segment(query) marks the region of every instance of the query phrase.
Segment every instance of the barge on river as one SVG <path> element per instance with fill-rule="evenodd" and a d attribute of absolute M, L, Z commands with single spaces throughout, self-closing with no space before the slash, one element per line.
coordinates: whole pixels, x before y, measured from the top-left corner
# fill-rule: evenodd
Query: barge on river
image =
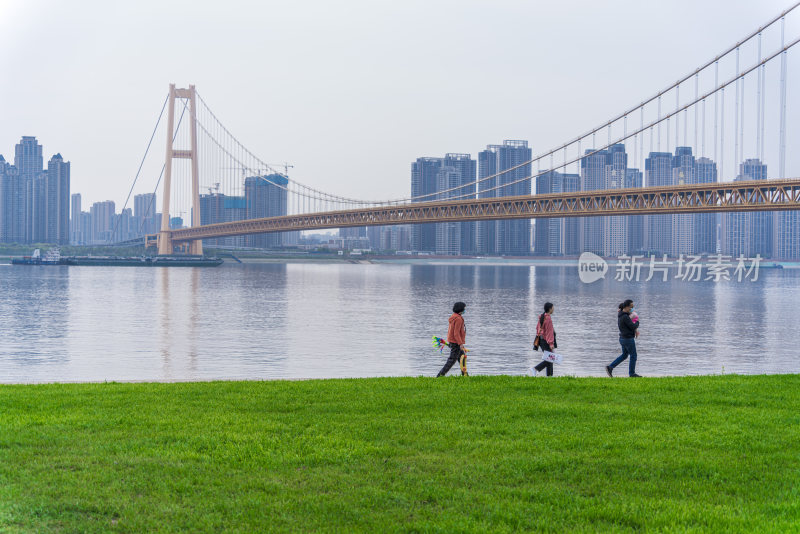
<path fill-rule="evenodd" d="M 57 265 L 80 266 L 122 266 L 145 267 L 216 267 L 225 262 L 221 258 L 192 255 L 137 256 L 61 256 L 58 249 L 51 249 L 43 257 L 37 248 L 32 255 L 12 259 L 12 265 Z"/>
<path fill-rule="evenodd" d="M 127 257 L 105 256 L 71 256 L 66 258 L 67 265 L 76 266 L 123 266 L 146 267 L 216 267 L 222 264 L 224 260 L 217 258 L 213 258 L 201 256 L 185 255 L 175 255 L 173 256 L 149 256 Z"/>
<path fill-rule="evenodd" d="M 24 256 L 21 258 L 13 258 L 11 263 L 15 265 L 67 265 L 67 258 L 61 256 L 59 249 L 55 248 L 47 251 L 43 257 L 41 254 L 40 249 L 35 249 L 31 256 Z"/>

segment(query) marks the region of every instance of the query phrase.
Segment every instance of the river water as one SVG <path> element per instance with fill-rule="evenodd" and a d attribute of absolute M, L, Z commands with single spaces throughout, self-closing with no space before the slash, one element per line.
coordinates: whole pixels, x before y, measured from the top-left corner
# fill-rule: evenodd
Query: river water
<path fill-rule="evenodd" d="M 447 357 L 432 348 L 431 337 L 445 335 L 453 301 L 465 301 L 469 374 L 526 374 L 539 355 L 530 349 L 537 317 L 545 300 L 556 304 L 553 319 L 563 363 L 555 366 L 555 375 L 604 376 L 604 366 L 619 354 L 616 305 L 627 297 L 635 300 L 641 323 L 637 373 L 648 376 L 736 373 L 800 373 L 800 269 L 761 269 L 756 280 L 691 281 L 657 276 L 649 281 L 616 281 L 613 275 L 589 284 L 580 282 L 576 266 L 546 266 L 501 261 L 390 263 L 274 263 L 226 264 L 218 268 L 40 267 L 0 265 L 0 383 L 103 381 L 317 378 L 435 375 Z M 616 374 L 627 375 L 627 364 L 622 364 Z"/>

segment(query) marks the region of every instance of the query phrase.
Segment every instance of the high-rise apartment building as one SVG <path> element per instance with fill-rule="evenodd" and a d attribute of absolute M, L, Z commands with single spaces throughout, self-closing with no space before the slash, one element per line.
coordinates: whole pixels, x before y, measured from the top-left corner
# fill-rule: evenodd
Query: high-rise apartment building
<path fill-rule="evenodd" d="M 645 223 L 644 217 L 640 215 L 619 215 L 601 217 L 589 217 L 578 219 L 579 235 L 579 252 L 586 251 L 605 256 L 620 256 L 626 254 L 641 253 L 643 248 Z M 642 173 L 639 169 L 629 168 L 625 144 L 615 144 L 603 150 L 587 149 L 581 159 L 580 190 L 584 191 L 640 188 L 644 185 Z"/>
<path fill-rule="evenodd" d="M 155 193 L 146 193 L 134 195 L 134 208 L 133 212 L 135 224 L 137 225 L 137 235 L 156 234 L 160 225 L 161 218 L 157 212 L 157 198 Z"/>
<path fill-rule="evenodd" d="M 414 202 L 422 202 L 452 199 L 469 199 L 475 197 L 476 163 L 469 154 L 447 153 L 444 158 L 428 157 L 419 158 L 411 165 L 411 193 Z M 429 252 L 446 255 L 458 255 L 473 254 L 475 250 L 475 222 L 450 222 L 413 225 L 411 231 L 411 248 L 416 251 Z"/>
<path fill-rule="evenodd" d="M 602 217 L 602 256 L 620 256 L 628 252 L 628 217 L 623 215 Z M 627 156 L 624 144 L 616 144 L 608 147 L 604 170 L 603 189 L 624 189 L 627 185 Z"/>
<path fill-rule="evenodd" d="M 432 157 L 421 157 L 411 164 L 411 192 L 412 202 L 426 202 L 438 200 L 437 178 L 438 173 L 443 164 L 442 158 Z M 411 247 L 413 251 L 436 252 L 436 225 L 432 223 L 418 224 L 412 226 L 411 239 Z"/>
<path fill-rule="evenodd" d="M 246 197 L 230 196 L 218 193 L 211 193 L 207 195 L 200 195 L 201 225 L 222 223 L 243 220 L 247 218 L 247 202 Z M 219 238 L 204 239 L 202 244 L 210 246 L 240 248 L 246 246 L 246 236 L 231 236 Z"/>
<path fill-rule="evenodd" d="M 237 196 L 226 196 L 223 205 L 223 222 L 232 222 L 247 219 L 247 203 L 245 197 Z M 247 236 L 232 236 L 218 239 L 219 246 L 228 247 L 241 248 L 246 246 Z M 299 232 L 287 232 L 282 234 L 284 235 L 284 244 L 291 244 L 296 245 Z"/>
<path fill-rule="evenodd" d="M 69 225 L 70 217 L 70 162 L 65 162 L 59 152 L 49 160 L 45 180 L 44 224 L 45 228 L 44 232 L 45 242 L 66 245 L 70 243 L 70 229 Z"/>
<path fill-rule="evenodd" d="M 642 215 L 629 215 L 624 218 L 626 218 L 628 242 L 627 249 L 627 254 L 631 255 L 642 253 L 644 246 L 644 237 L 645 217 Z M 639 169 L 633 168 L 627 168 L 624 188 L 639 188 L 643 187 L 643 174 Z"/>
<path fill-rule="evenodd" d="M 693 227 L 693 252 L 696 254 L 713 254 L 717 252 L 717 222 L 718 218 L 716 213 L 703 213 L 692 215 Z M 714 183 L 718 182 L 717 166 L 715 162 L 708 158 L 701 157 L 695 160 L 694 179 L 694 183 L 698 184 L 709 183 Z"/>
<path fill-rule="evenodd" d="M 375 251 L 409 251 L 411 246 L 411 233 L 413 225 L 392 225 L 388 226 L 383 226 L 369 227 L 368 236 L 371 248 Z"/>
<path fill-rule="evenodd" d="M 90 212 L 80 212 L 80 234 L 81 240 L 78 244 L 86 245 L 93 242 L 93 233 L 92 235 L 93 228 L 91 214 Z"/>
<path fill-rule="evenodd" d="M 287 215 L 287 194 L 288 178 L 279 174 L 249 177 L 245 178 L 245 192 L 246 218 L 250 219 L 281 216 Z M 247 246 L 262 248 L 277 248 L 284 245 L 284 233 L 262 233 L 248 236 Z"/>
<path fill-rule="evenodd" d="M 721 248 L 723 254 L 735 257 L 742 255 L 746 257 L 753 257 L 757 254 L 765 258 L 773 257 L 773 248 L 774 212 L 731 212 L 722 214 Z M 767 166 L 758 159 L 748 159 L 740 164 L 739 173 L 735 181 L 767 180 Z"/>
<path fill-rule="evenodd" d="M 49 162 L 46 171 L 43 167 L 42 147 L 33 136 L 24 136 L 15 147 L 15 165 L 10 165 L 0 155 L 0 238 L 1 242 L 30 243 L 36 242 L 60 244 L 68 244 L 70 236 L 69 218 L 70 186 L 70 163 L 64 161 L 60 153 L 53 156 Z"/>
<path fill-rule="evenodd" d="M 70 244 L 76 245 L 85 243 L 84 238 L 81 234 L 81 193 L 76 193 L 71 195 L 71 207 L 70 230 Z"/>
<path fill-rule="evenodd" d="M 800 211 L 794 210 L 788 211 L 779 211 L 774 213 L 774 227 L 773 234 L 774 238 L 773 251 L 773 257 L 777 259 L 792 260 L 796 260 L 800 259 Z"/>
<path fill-rule="evenodd" d="M 22 176 L 27 176 L 32 178 L 43 171 L 43 147 L 37 141 L 35 136 L 23 136 L 19 144 L 15 145 L 15 165 Z"/>
<path fill-rule="evenodd" d="M 574 217 L 565 218 L 537 218 L 535 225 L 534 254 L 538 256 L 555 256 L 579 254 L 580 245 L 579 240 L 579 219 Z M 580 185 L 580 174 L 565 174 L 554 171 L 549 171 L 536 177 L 536 195 L 566 193 L 579 191 Z"/>
<path fill-rule="evenodd" d="M 478 156 L 478 169 L 480 182 L 478 186 L 478 198 L 491 198 L 512 196 L 531 195 L 532 187 L 532 178 L 530 161 L 532 152 L 525 140 L 505 140 L 502 145 L 488 145 L 486 150 L 480 152 Z M 485 254 L 523 256 L 531 254 L 531 222 L 527 218 L 495 221 L 482 221 L 477 224 L 477 252 Z"/>
<path fill-rule="evenodd" d="M 345 238 L 356 238 L 367 237 L 367 227 L 363 226 L 358 227 L 345 227 L 339 229 L 339 236 Z"/>
<path fill-rule="evenodd" d="M 461 255 L 461 222 L 444 222 L 435 224 L 435 239 L 436 247 L 435 252 L 439 255 Z M 437 187 L 439 191 L 444 191 L 450 189 L 457 188 L 461 178 L 460 174 L 454 167 L 444 166 L 437 172 Z M 446 197 L 447 193 L 441 196 Z"/>
<path fill-rule="evenodd" d="M 201 225 L 216 224 L 224 221 L 224 203 L 225 195 L 217 193 L 217 194 L 211 193 L 207 195 L 201 194 L 199 197 Z M 203 239 L 203 246 L 219 246 L 219 238 Z"/>
<path fill-rule="evenodd" d="M 584 156 L 581 160 L 581 190 L 588 191 L 606 189 L 620 189 L 628 187 L 629 179 L 627 165 L 627 156 L 624 144 L 615 144 L 604 150 L 587 149 Z M 580 239 L 580 249 L 600 255 L 617 256 L 627 253 L 629 246 L 629 216 L 592 217 L 582 218 L 579 223 Z"/>
<path fill-rule="evenodd" d="M 124 208 L 119 214 L 115 214 L 113 218 L 113 225 L 112 229 L 113 233 L 112 242 L 118 242 L 125 241 L 133 239 L 137 237 L 136 233 L 138 230 L 134 217 L 132 208 Z"/>
<path fill-rule="evenodd" d="M 380 226 L 369 226 L 365 228 L 367 228 L 366 235 L 370 243 L 370 247 L 374 250 L 378 251 L 380 250 L 384 250 L 381 245 L 381 232 L 384 227 Z M 409 238 L 409 249 L 411 247 Z M 409 233 L 410 236 L 410 230 Z"/>
<path fill-rule="evenodd" d="M 581 191 L 601 190 L 605 188 L 605 169 L 609 154 L 606 150 L 595 151 L 594 149 L 586 149 L 585 154 L 580 163 Z M 581 252 L 590 252 L 600 255 L 604 253 L 603 236 L 603 217 L 586 217 L 579 220 L 580 245 Z"/>
<path fill-rule="evenodd" d="M 113 235 L 115 219 L 115 202 L 110 201 L 95 202 L 90 209 L 92 228 L 92 238 L 91 242 L 94 244 L 107 244 L 113 241 Z"/>
<path fill-rule="evenodd" d="M 673 215 L 666 214 L 664 215 L 651 215 L 645 216 L 645 248 L 652 253 L 661 254 L 672 254 Z M 672 169 L 673 155 L 668 152 L 651 152 L 645 162 L 645 187 L 668 186 L 673 185 L 673 178 Z"/>
<path fill-rule="evenodd" d="M 13 191 L 16 186 L 16 178 L 18 175 L 18 170 L 12 165 L 8 163 L 2 155 L 0 155 L 0 242 L 8 243 L 15 242 L 14 235 L 14 210 L 13 201 L 15 197 Z"/>
<path fill-rule="evenodd" d="M 18 198 L 15 200 L 16 208 L 13 215 L 17 220 L 15 226 L 22 227 L 22 234 L 18 243 L 31 243 L 37 241 L 43 242 L 41 232 L 37 231 L 41 226 L 42 221 L 36 221 L 37 217 L 41 216 L 42 206 L 37 201 L 37 192 L 41 194 L 43 188 L 40 180 L 43 169 L 42 147 L 34 136 L 23 136 L 20 142 L 15 147 L 15 166 L 19 172 L 19 185 L 17 189 Z"/>
<path fill-rule="evenodd" d="M 694 214 L 671 214 L 671 246 L 669 250 L 663 251 L 675 257 L 680 255 L 692 254 L 694 250 Z M 672 179 L 670 185 L 683 185 L 696 183 L 695 178 L 695 160 L 690 147 L 677 147 L 675 154 L 672 158 Z"/>
<path fill-rule="evenodd" d="M 476 191 L 477 166 L 476 161 L 472 159 L 470 154 L 456 153 L 447 153 L 444 158 L 443 165 L 455 171 L 458 176 L 453 187 L 459 188 L 444 194 L 439 199 L 474 199 Z M 444 244 L 437 243 L 437 247 L 453 250 L 458 250 L 457 254 L 464 255 L 474 255 L 477 251 L 476 243 L 477 237 L 477 226 L 474 221 L 458 222 L 458 238 L 451 232 L 448 238 L 449 242 Z"/>

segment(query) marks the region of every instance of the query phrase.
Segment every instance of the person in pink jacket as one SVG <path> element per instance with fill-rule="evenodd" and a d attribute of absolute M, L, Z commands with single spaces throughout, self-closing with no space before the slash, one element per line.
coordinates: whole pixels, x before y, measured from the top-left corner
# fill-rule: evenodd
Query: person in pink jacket
<path fill-rule="evenodd" d="M 466 329 L 462 315 L 467 305 L 463 302 L 456 302 L 453 307 L 453 312 L 449 319 L 449 324 L 447 337 L 447 341 L 451 351 L 448 359 L 436 377 L 444 376 L 457 361 L 459 362 L 462 376 L 467 376 L 466 359 L 466 355 L 467 349 L 465 345 Z"/>
<path fill-rule="evenodd" d="M 557 348 L 556 338 L 551 318 L 555 306 L 549 302 L 544 303 L 544 312 L 538 317 L 536 335 L 539 336 L 539 347 L 544 351 L 552 352 L 554 348 Z M 548 377 L 553 375 L 553 363 L 547 360 L 543 360 L 533 368 L 537 374 L 541 371 L 546 368 Z"/>

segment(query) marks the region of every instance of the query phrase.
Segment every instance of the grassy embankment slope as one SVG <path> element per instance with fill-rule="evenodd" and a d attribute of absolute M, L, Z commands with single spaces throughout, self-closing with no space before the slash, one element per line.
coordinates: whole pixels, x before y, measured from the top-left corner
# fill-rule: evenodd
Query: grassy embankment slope
<path fill-rule="evenodd" d="M 335 531 L 604 531 L 608 530 L 793 531 L 800 529 L 800 375 L 622 379 L 493 377 L 409 378 L 283 382 L 229 382 L 153 384 L 91 384 L 0 386 L 0 532 Z"/>

